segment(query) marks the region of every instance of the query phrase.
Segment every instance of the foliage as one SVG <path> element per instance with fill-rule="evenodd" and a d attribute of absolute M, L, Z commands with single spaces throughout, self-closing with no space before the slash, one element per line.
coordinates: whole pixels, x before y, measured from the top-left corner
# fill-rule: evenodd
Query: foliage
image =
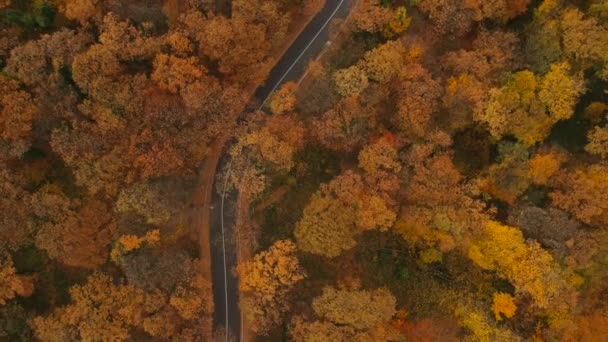
<path fill-rule="evenodd" d="M 571 341 L 606 340 L 606 231 L 608 212 L 606 85 L 608 78 L 608 2 L 559 0 L 360 0 L 350 9 L 345 3 L 332 21 L 316 39 L 321 50 L 295 62 L 291 77 L 312 60 L 303 80 L 278 85 L 264 104 L 272 115 L 251 111 L 253 91 L 265 82 L 280 55 L 322 4 L 317 0 L 241 0 L 223 1 L 0 0 L 0 340 L 85 341 L 129 340 L 204 341 L 231 339 L 236 333 L 222 328 L 212 332 L 212 280 L 207 269 L 206 242 L 199 219 L 222 214 L 205 200 L 212 189 L 224 187 L 235 194 L 240 286 L 239 304 L 252 339 L 310 341 Z M 243 235 L 259 243 L 260 251 L 241 245 Z M 279 64 L 293 62 L 291 52 Z M 326 1 L 330 13 L 337 2 Z"/>
<path fill-rule="evenodd" d="M 367 88 L 368 84 L 368 77 L 363 68 L 357 65 L 354 65 L 350 67 L 345 69 L 341 69 L 335 72 L 334 77 L 336 85 L 336 89 L 339 94 L 345 97 L 353 96 L 357 96 L 363 92 Z"/>
<path fill-rule="evenodd" d="M 400 171 L 401 167 L 398 160 L 398 152 L 394 146 L 388 139 L 380 139 L 375 143 L 364 147 L 359 154 L 359 167 L 368 173 L 373 173 L 381 170 L 398 173 Z"/>
<path fill-rule="evenodd" d="M 287 296 L 292 287 L 298 282 L 305 278 L 305 273 L 295 255 L 296 245 L 288 240 L 278 240 L 268 250 L 257 254 L 252 261 L 241 263 L 237 267 L 240 283 L 240 288 L 246 296 L 245 315 L 255 323 L 255 332 L 265 335 L 272 326 L 280 323 L 280 315 L 288 309 L 289 305 Z"/>
<path fill-rule="evenodd" d="M 115 220 L 112 214 L 104 203 L 94 199 L 89 199 L 82 204 L 66 197 L 61 190 L 51 186 L 45 186 L 36 193 L 32 201 L 35 209 L 36 216 L 44 220 L 36 236 L 36 245 L 47 252 L 49 256 L 67 265 L 77 267 L 95 268 L 103 264 L 107 260 L 108 254 L 107 247 L 115 235 L 117 228 Z"/>
<path fill-rule="evenodd" d="M 570 75 L 570 67 L 567 63 L 551 64 L 550 70 L 541 80 L 531 71 L 521 71 L 514 74 L 501 89 L 494 88 L 490 90 L 490 97 L 484 111 L 477 114 L 476 119 L 487 124 L 492 135 L 497 139 L 509 133 L 515 135 L 523 144 L 532 145 L 545 139 L 553 125 L 558 121 L 570 118 L 573 113 L 574 105 L 583 91 L 583 86 L 579 77 Z"/>
<path fill-rule="evenodd" d="M 63 308 L 57 309 L 47 317 L 36 317 L 32 323 L 37 337 L 42 340 L 49 341 L 59 341 L 67 339 L 78 338 L 89 340 L 104 340 L 111 339 L 119 341 L 124 341 L 130 338 L 129 328 L 141 324 L 142 315 L 156 310 L 162 297 L 152 294 L 147 294 L 138 288 L 128 285 L 115 285 L 109 276 L 97 273 L 88 278 L 86 284 L 74 286 L 70 290 L 71 304 Z"/>
<path fill-rule="evenodd" d="M 542 249 L 538 243 L 525 241 L 521 232 L 517 228 L 506 226 L 494 221 L 489 221 L 486 225 L 483 237 L 478 241 L 471 245 L 467 255 L 479 266 L 484 269 L 497 271 L 497 273 L 511 281 L 518 291 L 529 294 L 539 307 L 552 310 L 553 315 L 562 315 L 570 309 L 570 288 L 565 282 L 559 266 L 548 252 Z"/>
<path fill-rule="evenodd" d="M 388 321 L 396 313 L 395 309 L 396 301 L 392 294 L 386 289 L 367 290 L 337 290 L 330 287 L 325 287 L 321 296 L 314 299 L 312 304 L 313 308 L 318 315 L 338 325 L 347 325 L 359 330 L 370 329 L 380 323 Z"/>
<path fill-rule="evenodd" d="M 503 315 L 507 318 L 512 318 L 516 311 L 517 307 L 515 303 L 514 299 L 511 295 L 504 293 L 497 292 L 493 296 L 493 303 L 492 307 L 495 317 L 497 321 L 501 321 Z"/>
<path fill-rule="evenodd" d="M 592 130 L 588 132 L 588 137 L 589 143 L 585 146 L 585 150 L 589 153 L 599 155 L 603 158 L 606 158 L 608 155 L 608 127 L 603 127 L 595 126 Z"/>
<path fill-rule="evenodd" d="M 401 69 L 394 83 L 394 88 L 399 100 L 397 113 L 393 116 L 392 120 L 407 138 L 422 138 L 429 131 L 429 127 L 433 114 L 438 110 L 441 93 L 441 86 L 421 64 L 413 64 Z"/>
<path fill-rule="evenodd" d="M 156 229 L 148 232 L 142 237 L 138 237 L 134 235 L 123 235 L 119 237 L 114 246 L 110 254 L 112 261 L 118 262 L 120 258 L 124 255 L 137 249 L 141 248 L 142 244 L 145 244 L 149 246 L 155 246 L 159 244 L 160 240 L 160 230 Z"/>
<path fill-rule="evenodd" d="M 16 270 L 10 257 L 3 256 L 0 262 L 0 306 L 6 305 L 8 301 L 12 299 L 17 295 L 24 297 L 30 296 L 34 290 L 33 279 L 30 277 L 16 274 Z"/>
<path fill-rule="evenodd" d="M 372 33 L 377 33 L 382 31 L 386 25 L 390 23 L 393 18 L 392 17 L 390 9 L 382 6 L 379 1 L 371 0 L 363 0 L 358 3 L 352 14 L 355 25 L 358 30 L 366 31 Z"/>
<path fill-rule="evenodd" d="M 388 207 L 386 201 L 382 198 L 366 192 L 360 175 L 351 171 L 347 171 L 327 184 L 322 184 L 319 190 L 314 194 L 304 209 L 302 217 L 296 225 L 294 233 L 298 246 L 301 250 L 331 258 L 336 257 L 346 250 L 352 249 L 355 245 L 354 237 L 364 230 L 377 229 L 384 230 L 392 226 L 396 216 Z"/>
<path fill-rule="evenodd" d="M 362 106 L 357 98 L 352 97 L 348 97 L 340 100 L 330 109 L 322 114 L 320 118 L 313 121 L 314 134 L 322 145 L 330 149 L 340 151 L 352 151 L 366 140 L 375 124 L 374 119 Z"/>
<path fill-rule="evenodd" d="M 24 152 L 29 148 L 32 129 L 32 123 L 37 113 L 38 109 L 32 102 L 32 97 L 28 92 L 21 90 L 18 83 L 5 77 L 0 77 L 0 138 L 12 145 L 10 153 L 14 155 L 19 155 Z"/>
<path fill-rule="evenodd" d="M 297 85 L 292 82 L 286 83 L 271 96 L 269 105 L 270 109 L 273 114 L 282 114 L 286 112 L 290 112 L 294 111 L 296 103 L 295 92 Z"/>
<path fill-rule="evenodd" d="M 494 341 L 508 341 L 510 342 L 521 341 L 521 338 L 509 330 L 497 327 L 493 323 L 490 318 L 479 309 L 471 305 L 459 305 L 455 311 L 455 314 L 459 319 L 462 325 L 472 333 L 470 334 L 466 340 L 471 341 L 481 341 L 485 342 Z"/>
<path fill-rule="evenodd" d="M 558 183 L 558 189 L 550 194 L 550 196 L 555 206 L 569 212 L 583 222 L 589 224 L 602 226 L 608 223 L 608 208 L 606 205 L 606 198 L 608 186 L 608 179 L 606 176 L 608 170 L 607 166 L 600 164 L 594 164 L 585 169 L 572 170 L 561 174 Z"/>
<path fill-rule="evenodd" d="M 390 41 L 379 46 L 372 50 L 365 53 L 364 58 L 364 68 L 369 79 L 381 83 L 386 83 L 396 74 L 403 63 L 405 54 L 405 49 L 400 41 Z"/>

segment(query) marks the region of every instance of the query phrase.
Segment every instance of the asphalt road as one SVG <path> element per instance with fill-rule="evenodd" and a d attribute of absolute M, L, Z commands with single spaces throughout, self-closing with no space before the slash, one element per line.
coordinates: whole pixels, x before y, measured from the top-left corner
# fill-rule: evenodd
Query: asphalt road
<path fill-rule="evenodd" d="M 238 280 L 233 271 L 237 264 L 236 250 L 232 236 L 234 218 L 236 194 L 232 192 L 220 194 L 213 190 L 212 201 L 211 228 L 211 261 L 214 303 L 213 327 L 217 328 L 224 327 L 236 341 L 241 341 L 241 314 L 239 308 L 239 301 Z M 274 67 L 264 85 L 258 88 L 251 103 L 259 105 L 263 104 L 269 95 L 282 84 L 289 81 L 297 81 L 304 74 L 309 61 L 314 60 L 328 43 L 330 21 L 334 18 L 344 18 L 348 13 L 352 0 L 327 0 L 324 8 L 317 14 Z M 220 160 L 216 173 L 220 172 L 229 161 L 228 154 L 224 152 Z M 217 185 L 213 189 L 224 189 L 223 184 Z"/>

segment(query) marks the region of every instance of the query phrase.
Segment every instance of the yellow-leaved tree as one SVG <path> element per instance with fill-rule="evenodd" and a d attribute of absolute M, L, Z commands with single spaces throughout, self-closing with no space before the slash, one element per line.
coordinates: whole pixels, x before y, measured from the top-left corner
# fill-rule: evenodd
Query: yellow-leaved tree
<path fill-rule="evenodd" d="M 375 194 L 366 187 L 361 176 L 353 171 L 347 171 L 327 184 L 322 184 L 319 190 L 314 194 L 304 209 L 302 217 L 296 225 L 294 234 L 299 248 L 304 251 L 332 258 L 355 246 L 355 237 L 364 230 L 377 229 L 385 230 L 392 226 L 397 215 L 389 208 L 385 199 Z"/>
<path fill-rule="evenodd" d="M 367 88 L 369 83 L 367 74 L 363 68 L 357 65 L 352 66 L 344 69 L 341 69 L 335 72 L 334 76 L 336 87 L 337 92 L 341 95 L 345 97 L 353 96 L 357 96 L 363 92 Z"/>
<path fill-rule="evenodd" d="M 370 51 L 366 52 L 363 63 L 366 73 L 370 79 L 382 83 L 388 82 L 400 69 L 404 65 L 406 51 L 400 40 L 386 42 L 385 43 Z"/>
<path fill-rule="evenodd" d="M 346 327 L 359 334 L 366 334 L 371 338 L 376 333 L 374 330 L 382 327 L 392 319 L 396 312 L 396 299 L 389 290 L 382 288 L 370 290 L 342 289 L 338 289 L 331 287 L 325 287 L 321 295 L 313 300 L 312 306 L 317 316 L 329 322 L 338 327 Z"/>
<path fill-rule="evenodd" d="M 493 295 L 493 303 L 492 307 L 495 317 L 497 321 L 501 321 L 503 319 L 502 316 L 509 318 L 513 317 L 515 315 L 517 308 L 514 298 L 510 295 L 506 293 L 498 292 Z"/>
<path fill-rule="evenodd" d="M 486 124 L 493 137 L 499 139 L 506 134 L 512 134 L 521 142 L 527 145 L 533 145 L 545 139 L 551 128 L 556 122 L 570 118 L 574 112 L 574 107 L 584 88 L 580 75 L 572 74 L 570 65 L 566 63 L 551 64 L 550 71 L 541 77 L 528 70 L 519 71 L 511 75 L 503 87 L 491 89 L 485 110 L 476 113 L 475 119 Z"/>
<path fill-rule="evenodd" d="M 470 246 L 468 253 L 469 258 L 483 269 L 496 271 L 499 275 L 509 280 L 515 287 L 517 292 L 525 293 L 531 296 L 535 305 L 543 309 L 547 309 L 554 316 L 560 316 L 566 313 L 571 309 L 573 290 L 567 282 L 559 266 L 552 256 L 537 243 L 525 241 L 522 232 L 517 228 L 504 225 L 495 221 L 488 221 L 481 237 Z"/>
<path fill-rule="evenodd" d="M 274 114 L 281 114 L 293 111 L 295 108 L 296 102 L 295 91 L 297 88 L 297 84 L 294 82 L 287 82 L 271 96 L 269 105 L 270 111 Z"/>
<path fill-rule="evenodd" d="M 253 260 L 242 263 L 237 266 L 237 272 L 240 280 L 239 287 L 246 294 L 241 304 L 246 317 L 255 323 L 254 330 L 260 334 L 264 334 L 273 326 L 280 323 L 282 315 L 289 308 L 288 295 L 290 290 L 296 283 L 305 278 L 305 273 L 296 256 L 296 246 L 291 240 L 278 240 L 269 249 L 255 255 Z"/>

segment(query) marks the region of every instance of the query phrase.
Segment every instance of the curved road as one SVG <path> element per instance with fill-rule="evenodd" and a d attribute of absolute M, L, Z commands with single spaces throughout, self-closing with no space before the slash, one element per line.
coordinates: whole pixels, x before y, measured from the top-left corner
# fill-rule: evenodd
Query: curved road
<path fill-rule="evenodd" d="M 224 193 L 219 195 L 216 191 L 212 191 L 212 205 L 213 211 L 210 218 L 211 240 L 211 260 L 214 306 L 213 324 L 214 328 L 225 327 L 228 333 L 226 341 L 229 335 L 234 336 L 237 341 L 241 340 L 241 314 L 239 308 L 239 299 L 238 280 L 232 271 L 235 267 L 237 262 L 236 251 L 232 237 L 235 197 L 236 193 Z M 304 75 L 308 62 L 317 57 L 329 41 L 329 24 L 333 18 L 346 18 L 352 0 L 326 0 L 325 6 L 313 19 L 285 53 L 272 70 L 265 84 L 257 89 L 253 102 L 262 104 L 261 109 L 268 96 L 283 83 L 290 81 L 297 81 Z M 228 155 L 224 152 L 217 168 L 216 173 L 221 171 L 229 160 Z M 225 188 L 222 183 L 221 187 L 214 186 L 214 189 Z"/>

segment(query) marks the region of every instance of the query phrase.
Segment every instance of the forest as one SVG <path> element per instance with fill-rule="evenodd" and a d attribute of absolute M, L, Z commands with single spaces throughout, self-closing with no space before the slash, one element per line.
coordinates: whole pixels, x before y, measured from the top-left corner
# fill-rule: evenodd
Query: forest
<path fill-rule="evenodd" d="M 293 341 L 297 342 L 460 341 L 608 341 L 608 0 L 348 0 L 349 16 L 329 23 L 330 40 L 319 57 L 304 61 L 307 70 L 301 79 L 282 83 L 267 99 L 255 99 L 254 93 L 301 30 L 328 0 L 0 0 L 0 341 Z M 235 220 L 230 239 L 238 248 L 238 265 L 229 272 L 237 277 L 244 335 L 220 329 L 213 322 L 213 283 L 209 272 L 208 223 L 200 224 L 201 213 L 219 210 L 197 200 L 201 191 L 235 194 Z M 230 161 L 212 172 L 222 152 Z M 202 181 L 225 185 L 204 188 Z"/>

